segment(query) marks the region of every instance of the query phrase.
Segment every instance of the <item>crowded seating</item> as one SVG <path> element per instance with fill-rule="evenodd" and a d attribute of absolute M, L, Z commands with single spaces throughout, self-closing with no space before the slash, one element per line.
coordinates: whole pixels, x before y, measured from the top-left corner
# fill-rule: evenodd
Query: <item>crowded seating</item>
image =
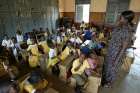
<path fill-rule="evenodd" d="M 82 29 L 78 30 L 77 30 L 75 26 L 73 25 L 71 29 L 67 28 L 61 27 L 57 29 L 57 33 L 49 34 L 51 33 L 46 32 L 41 29 L 38 31 L 34 28 L 32 32 L 25 33 L 25 34 L 21 33 L 18 29 L 16 37 L 17 41 L 15 43 L 14 39 L 10 39 L 5 34 L 5 37 L 2 43 L 2 46 L 6 48 L 8 50 L 12 48 L 13 49 L 17 49 L 15 57 L 18 61 L 19 62 L 30 65 L 29 66 L 29 68 L 33 68 L 33 70 L 39 67 L 40 67 L 43 72 L 58 76 L 58 78 L 75 88 L 75 91 L 81 91 L 85 90 L 88 93 L 97 93 L 98 91 L 99 86 L 101 85 L 102 73 L 103 66 L 104 60 L 105 55 L 106 55 L 109 38 L 107 34 L 105 33 L 107 29 L 103 27 L 102 31 L 97 31 L 97 27 L 89 27 L 83 23 L 82 23 L 80 27 Z M 48 81 L 42 78 L 38 77 L 39 79 L 34 85 L 32 81 L 32 75 L 31 73 L 26 75 L 24 79 L 20 80 L 20 84 L 19 84 L 21 92 L 19 93 L 24 93 L 25 90 L 28 93 L 32 93 L 37 90 L 41 88 L 46 88 Z M 36 73 L 35 76 L 39 76 Z M 20 45 L 16 47 L 15 46 L 15 45 Z M 39 84 L 41 81 L 41 85 Z M 13 44 L 13 46 L 10 45 Z M 48 72 L 51 71 L 51 73 Z M 109 34 L 111 33 L 110 31 Z M 13 54 L 15 53 L 14 51 Z"/>

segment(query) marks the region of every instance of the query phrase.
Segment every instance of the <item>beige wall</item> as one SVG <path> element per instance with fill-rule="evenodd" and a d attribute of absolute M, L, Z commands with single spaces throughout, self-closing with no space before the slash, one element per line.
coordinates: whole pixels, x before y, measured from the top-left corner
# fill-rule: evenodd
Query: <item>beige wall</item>
<path fill-rule="evenodd" d="M 129 9 L 134 11 L 135 12 L 140 12 L 140 0 L 131 0 Z"/>
<path fill-rule="evenodd" d="M 75 0 L 59 0 L 59 11 L 62 12 L 75 12 Z"/>
<path fill-rule="evenodd" d="M 64 12 L 64 0 L 59 0 L 59 12 Z"/>
<path fill-rule="evenodd" d="M 59 11 L 62 12 L 75 12 L 75 0 L 59 0 Z M 106 12 L 106 10 L 107 0 L 91 0 L 91 3 L 90 12 Z"/>
<path fill-rule="evenodd" d="M 75 12 L 75 0 L 64 0 L 64 12 Z"/>
<path fill-rule="evenodd" d="M 107 0 L 91 0 L 91 5 L 90 12 L 106 12 Z"/>

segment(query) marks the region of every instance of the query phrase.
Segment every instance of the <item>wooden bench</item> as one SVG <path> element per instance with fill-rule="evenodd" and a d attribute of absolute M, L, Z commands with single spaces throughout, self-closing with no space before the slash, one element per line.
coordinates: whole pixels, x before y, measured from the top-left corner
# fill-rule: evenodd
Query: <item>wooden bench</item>
<path fill-rule="evenodd" d="M 73 61 L 75 58 L 75 56 L 73 55 L 69 55 L 65 60 L 65 61 L 60 64 L 59 67 L 60 71 L 60 75 L 59 76 L 61 80 L 66 81 L 67 79 L 67 74 L 72 65 Z"/>

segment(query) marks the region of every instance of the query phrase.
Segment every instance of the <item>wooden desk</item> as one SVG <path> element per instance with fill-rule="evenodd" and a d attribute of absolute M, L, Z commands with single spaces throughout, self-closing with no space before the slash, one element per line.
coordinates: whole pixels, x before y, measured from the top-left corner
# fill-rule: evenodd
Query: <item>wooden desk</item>
<path fill-rule="evenodd" d="M 75 59 L 75 56 L 73 55 L 69 55 L 64 62 L 63 62 L 59 65 L 60 71 L 60 75 L 59 76 L 61 80 L 66 81 L 67 79 L 67 73 L 71 67 L 74 59 Z"/>

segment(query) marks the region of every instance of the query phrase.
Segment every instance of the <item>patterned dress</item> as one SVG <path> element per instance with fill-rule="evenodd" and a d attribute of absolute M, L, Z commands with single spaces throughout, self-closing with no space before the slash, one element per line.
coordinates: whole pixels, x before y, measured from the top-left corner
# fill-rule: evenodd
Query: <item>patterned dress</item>
<path fill-rule="evenodd" d="M 124 27 L 118 27 L 114 29 L 112 33 L 112 37 L 109 43 L 108 52 L 106 56 L 104 65 L 103 74 L 103 82 L 106 83 L 112 83 L 115 79 L 118 71 L 121 67 L 121 66 L 123 63 L 123 59 L 125 55 L 125 51 L 126 49 L 127 48 L 123 49 L 124 42 L 128 42 L 127 45 L 127 47 L 129 47 L 131 43 L 132 34 L 133 36 L 131 29 L 130 31 L 130 27 L 126 26 L 122 26 Z"/>

